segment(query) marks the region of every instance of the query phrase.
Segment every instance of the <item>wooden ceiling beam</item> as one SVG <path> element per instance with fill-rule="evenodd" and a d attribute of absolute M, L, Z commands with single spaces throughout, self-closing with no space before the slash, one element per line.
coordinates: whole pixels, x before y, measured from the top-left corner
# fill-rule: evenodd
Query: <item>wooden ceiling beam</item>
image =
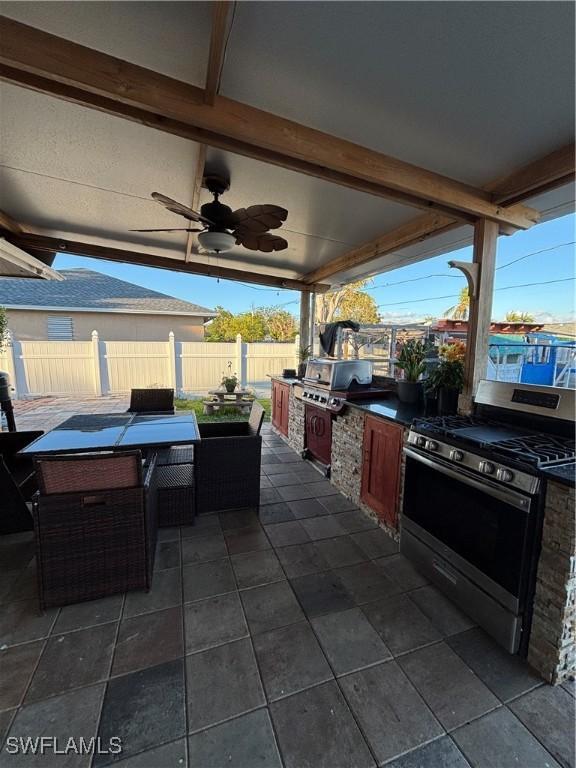
<path fill-rule="evenodd" d="M 226 45 L 226 38 L 230 24 L 229 17 L 233 3 L 228 0 L 216 0 L 211 4 L 212 10 L 212 19 L 211 36 L 207 70 L 204 93 L 204 102 L 208 105 L 213 106 L 219 89 Z"/>
<path fill-rule="evenodd" d="M 234 6 L 229 0 L 215 0 L 212 4 L 212 18 L 211 37 L 204 93 L 204 100 L 206 104 L 213 105 L 219 88 L 226 46 L 226 37 L 229 26 L 230 9 Z M 207 144 L 199 144 L 195 175 L 194 179 L 192 198 L 190 207 L 194 210 L 199 210 L 201 199 L 201 191 L 204 175 L 207 151 Z M 193 249 L 197 241 L 197 236 L 189 231 L 186 244 L 185 261 L 191 261 Z"/>
<path fill-rule="evenodd" d="M 449 217 L 437 214 L 427 214 L 415 218 L 355 248 L 299 278 L 309 283 L 326 280 L 337 274 L 368 263 L 387 254 L 420 242 L 428 238 L 461 226 L 461 222 Z M 490 183 L 484 189 L 492 194 L 496 202 L 521 201 L 574 180 L 576 170 L 574 145 L 571 144 Z"/>
<path fill-rule="evenodd" d="M 161 129 L 169 120 L 206 133 L 208 145 L 238 144 L 243 150 L 239 153 L 262 160 L 264 153 L 271 153 L 277 165 L 366 191 L 377 194 L 428 210 L 435 209 L 466 221 L 481 217 L 521 229 L 527 229 L 539 220 L 537 212 L 520 205 L 506 207 L 494 204 L 489 193 L 375 151 L 221 96 L 215 96 L 213 105 L 206 104 L 204 90 L 4 17 L 0 17 L 0 63 L 4 65 L 1 77 L 30 88 L 30 74 L 39 77 L 33 87 L 46 93 L 99 109 L 103 108 L 102 98 L 106 99 L 106 111 L 126 118 L 126 107 L 144 112 L 150 119 L 141 121 Z"/>
<path fill-rule="evenodd" d="M 83 242 L 28 233 L 12 233 L 7 230 L 4 234 L 9 241 L 26 251 L 34 250 L 34 252 L 51 254 L 64 253 L 110 261 L 139 265 L 235 281 L 247 282 L 275 288 L 314 292 L 324 292 L 329 290 L 329 285 L 310 285 L 297 280 L 231 268 L 192 262 L 137 251 L 114 248 Z"/>
<path fill-rule="evenodd" d="M 484 187 L 486 191 L 491 193 L 494 203 L 506 205 L 523 201 L 538 194 L 574 181 L 576 164 L 575 159 L 575 144 L 571 143 L 527 165 L 522 168 L 496 180 Z"/>
<path fill-rule="evenodd" d="M 16 221 L 6 213 L 0 210 L 0 229 L 4 229 L 13 234 L 21 234 L 27 231 L 20 223 Z"/>

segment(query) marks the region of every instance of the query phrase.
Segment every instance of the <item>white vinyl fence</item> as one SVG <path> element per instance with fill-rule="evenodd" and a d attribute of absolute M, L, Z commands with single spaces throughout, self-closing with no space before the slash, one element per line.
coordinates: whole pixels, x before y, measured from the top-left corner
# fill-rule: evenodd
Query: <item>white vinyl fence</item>
<path fill-rule="evenodd" d="M 203 342 L 177 342 L 171 332 L 166 342 L 122 341 L 103 341 L 95 330 L 90 341 L 19 341 L 9 336 L 6 348 L 0 355 L 0 370 L 8 371 L 18 398 L 43 395 L 95 395 L 127 392 L 134 387 L 173 387 L 178 395 L 201 394 L 219 386 L 223 373 L 228 373 L 230 363 L 231 373 L 236 373 L 243 387 L 269 388 L 268 374 L 281 373 L 284 368 L 298 368 L 299 337 L 294 342 L 256 343 L 244 343 L 239 335 L 233 343 Z"/>

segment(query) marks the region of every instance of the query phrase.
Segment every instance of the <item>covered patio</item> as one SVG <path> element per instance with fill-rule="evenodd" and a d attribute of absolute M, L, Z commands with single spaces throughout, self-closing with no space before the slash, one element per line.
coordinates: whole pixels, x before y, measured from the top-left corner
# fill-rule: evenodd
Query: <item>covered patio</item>
<path fill-rule="evenodd" d="M 300 292 L 300 340 L 307 347 L 314 335 L 315 296 L 348 283 L 473 244 L 473 261 L 453 264 L 467 277 L 470 307 L 461 414 L 469 413 L 487 364 L 497 240 L 574 210 L 574 7 L 567 3 L 236 3 L 222 2 L 70 3 L 3 2 L 0 24 L 3 164 L 0 168 L 0 264 L 47 279 L 57 252 Z M 39 612 L 33 531 L 0 538 L 0 765 L 238 768 L 360 768 L 387 765 L 397 768 L 573 768 L 574 681 L 569 679 L 570 629 L 545 660 L 548 685 L 524 659 L 506 652 L 399 553 L 398 511 L 392 528 L 359 499 L 363 433 L 353 417 L 340 420 L 340 450 L 359 462 L 329 480 L 302 458 L 304 411 L 291 394 L 282 425 L 263 424 L 259 505 L 211 513 L 199 508 L 194 525 L 159 528 L 152 587 Z M 251 213 L 254 241 L 243 231 L 229 250 L 207 250 L 190 224 L 199 220 L 159 205 L 150 193 L 165 193 L 193 213 L 212 199 L 206 179 L 215 175 L 230 182 L 221 200 L 235 210 L 266 204 L 288 211 L 282 226 L 271 230 L 287 242 L 276 251 L 258 229 L 263 212 Z M 82 405 L 61 403 L 58 415 L 46 404 L 41 429 L 52 429 L 63 416 L 126 411 L 126 402 L 98 398 Z M 398 421 L 398 470 L 393 507 L 401 508 L 402 445 L 411 420 Z M 550 549 L 567 568 L 574 535 L 562 530 Z M 43 737 L 54 740 L 23 754 L 21 739 Z M 20 423 L 31 425 L 44 406 L 21 408 Z M 564 522 L 571 487 L 553 509 Z M 569 603 L 568 576 L 556 593 Z M 78 751 L 81 736 L 90 748 Z"/>
<path fill-rule="evenodd" d="M 134 592 L 38 614 L 32 535 L 22 534 L 2 538 L 2 607 L 0 620 L 2 687 L 0 702 L 3 729 L 14 738 L 48 734 L 58 739 L 62 748 L 69 736 L 100 737 L 103 754 L 95 756 L 91 765 L 220 767 L 227 766 L 368 766 L 388 764 L 396 768 L 495 765 L 552 766 L 573 764 L 570 740 L 574 683 L 551 688 L 520 659 L 509 655 L 431 585 L 398 552 L 398 545 L 266 427 L 264 437 L 260 514 L 250 509 L 200 516 L 194 526 L 161 529 L 151 592 Z M 70 754 L 64 759 L 4 754 L 1 765 L 88 765 L 86 757 Z M 122 739 L 122 755 L 106 753 L 113 736 Z"/>

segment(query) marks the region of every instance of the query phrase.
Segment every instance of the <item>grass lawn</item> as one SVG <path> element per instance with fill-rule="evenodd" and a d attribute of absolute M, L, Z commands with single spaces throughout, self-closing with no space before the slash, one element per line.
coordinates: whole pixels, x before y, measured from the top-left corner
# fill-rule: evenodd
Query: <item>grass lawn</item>
<path fill-rule="evenodd" d="M 204 412 L 203 400 L 206 398 L 192 399 L 183 399 L 177 398 L 175 401 L 175 406 L 177 410 L 185 410 L 194 411 L 198 422 L 238 421 L 246 421 L 248 418 L 248 414 L 244 414 L 233 408 L 223 408 L 212 415 L 206 415 Z M 265 408 L 265 421 L 270 421 L 271 403 L 271 399 L 258 399 L 258 402 Z"/>

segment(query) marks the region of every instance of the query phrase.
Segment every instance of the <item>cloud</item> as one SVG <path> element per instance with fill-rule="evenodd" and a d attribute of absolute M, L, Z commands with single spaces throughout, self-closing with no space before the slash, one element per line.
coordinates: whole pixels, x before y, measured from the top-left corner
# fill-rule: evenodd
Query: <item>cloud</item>
<path fill-rule="evenodd" d="M 575 322 L 576 318 L 575 314 L 571 312 L 556 314 L 543 310 L 537 310 L 531 313 L 534 317 L 536 322 L 543 323 L 566 323 Z"/>
<path fill-rule="evenodd" d="M 400 312 L 402 311 L 395 312 L 391 311 L 389 312 L 384 312 L 380 313 L 380 323 L 385 324 L 401 325 L 406 324 L 422 323 L 426 314 L 422 313 L 410 312 Z"/>

